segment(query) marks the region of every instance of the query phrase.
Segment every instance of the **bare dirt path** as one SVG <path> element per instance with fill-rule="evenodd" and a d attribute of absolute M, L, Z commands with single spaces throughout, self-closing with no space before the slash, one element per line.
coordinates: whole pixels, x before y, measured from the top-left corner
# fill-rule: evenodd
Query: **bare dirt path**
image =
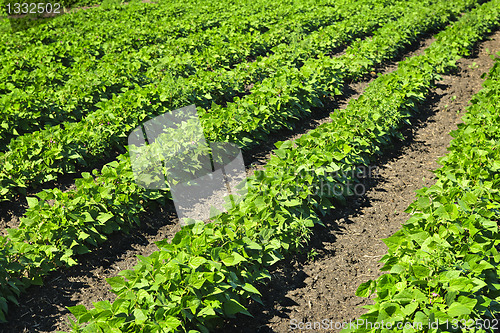
<path fill-rule="evenodd" d="M 448 133 L 456 128 L 472 95 L 480 90 L 483 80 L 480 76 L 494 64 L 489 54 L 500 51 L 500 32 L 496 32 L 486 41 L 480 44 L 471 57 L 459 61 L 459 71 L 453 75 L 444 76 L 432 93 L 419 117 L 412 121 L 416 125 L 405 133 L 406 139 L 388 150 L 385 157 L 376 163 L 377 172 L 366 184 L 367 193 L 363 196 L 351 199 L 347 208 L 340 209 L 324 220 L 327 228 L 317 227 L 309 245 L 301 256 L 289 259 L 272 270 L 273 280 L 260 288 L 265 306 L 253 304 L 250 311 L 255 318 L 240 316 L 236 319 L 228 321 L 222 332 L 274 332 L 307 331 L 298 329 L 299 323 L 316 322 L 326 320 L 339 323 L 353 321 L 366 311 L 358 306 L 368 304 L 369 300 L 355 296 L 356 289 L 363 282 L 381 276 L 379 260 L 388 250 L 381 240 L 393 234 L 411 216 L 403 212 L 415 198 L 414 191 L 424 186 L 429 186 L 434 183 L 432 170 L 439 167 L 438 158 L 446 154 L 451 137 Z"/>

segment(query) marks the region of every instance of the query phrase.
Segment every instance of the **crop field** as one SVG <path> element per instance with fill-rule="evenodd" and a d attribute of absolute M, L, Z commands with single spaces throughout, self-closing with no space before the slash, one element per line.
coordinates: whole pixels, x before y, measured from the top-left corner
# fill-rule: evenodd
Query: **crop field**
<path fill-rule="evenodd" d="M 500 51 L 500 0 L 227 0 L 147 1 L 89 0 L 35 3 L 3 1 L 0 19 L 0 332 L 189 332 L 500 332 Z"/>

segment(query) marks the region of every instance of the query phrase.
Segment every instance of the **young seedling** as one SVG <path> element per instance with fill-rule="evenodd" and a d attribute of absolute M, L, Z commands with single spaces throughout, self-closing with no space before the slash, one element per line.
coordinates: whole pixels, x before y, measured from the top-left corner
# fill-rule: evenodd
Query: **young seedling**
<path fill-rule="evenodd" d="M 472 64 L 468 66 L 470 69 L 475 69 L 479 67 L 479 65 L 475 62 L 472 63 Z"/>

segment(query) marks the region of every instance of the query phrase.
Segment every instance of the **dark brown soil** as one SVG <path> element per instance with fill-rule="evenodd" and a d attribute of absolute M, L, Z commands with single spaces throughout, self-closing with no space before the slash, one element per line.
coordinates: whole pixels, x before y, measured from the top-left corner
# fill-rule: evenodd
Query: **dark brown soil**
<path fill-rule="evenodd" d="M 14 201 L 8 202 L 0 202 L 0 235 L 5 236 L 8 228 L 17 228 L 20 223 L 20 219 L 25 213 L 28 206 L 26 200 L 20 197 Z"/>
<path fill-rule="evenodd" d="M 296 319 L 300 321 L 330 319 L 336 321 L 354 319 L 363 312 L 355 307 L 367 301 L 354 296 L 354 292 L 360 283 L 379 275 L 377 261 L 386 251 L 381 239 L 393 233 L 407 217 L 403 211 L 413 199 L 413 191 L 424 185 L 431 185 L 432 174 L 429 170 L 437 168 L 436 159 L 445 154 L 450 139 L 447 133 L 454 128 L 459 120 L 458 110 L 462 110 L 473 93 L 479 91 L 482 74 L 493 64 L 484 49 L 499 50 L 500 33 L 493 35 L 494 40 L 483 43 L 479 50 L 476 58 L 461 60 L 461 71 L 455 76 L 446 76 L 435 90 L 413 129 L 405 133 L 408 139 L 399 143 L 378 162 L 380 175 L 366 182 L 368 191 L 365 196 L 351 199 L 348 208 L 338 209 L 324 221 L 328 228 L 316 228 L 310 244 L 302 255 L 291 257 L 272 270 L 273 279 L 267 286 L 260 286 L 265 306 L 251 305 L 251 311 L 256 318 L 248 319 L 243 316 L 228 322 L 224 330 L 228 332 L 288 332 L 290 319 Z M 19 298 L 20 306 L 11 306 L 8 317 L 9 323 L 0 327 L 0 332 L 52 332 L 58 330 L 70 330 L 67 322 L 68 312 L 65 307 L 80 304 L 90 307 L 92 302 L 115 299 L 104 278 L 114 276 L 121 270 L 134 267 L 137 255 L 147 255 L 156 250 L 155 241 L 172 237 L 180 228 L 175 217 L 173 206 L 154 208 L 140 218 L 143 226 L 126 236 L 119 234 L 111 236 L 108 242 L 92 254 L 80 257 L 78 266 L 55 272 L 46 278 L 44 287 L 32 287 Z M 317 118 L 297 131 L 284 135 L 280 140 L 295 137 L 329 119 L 325 116 Z M 352 84 L 350 97 L 359 95 L 368 83 Z M 255 161 L 265 161 L 272 147 L 261 147 L 260 157 L 255 156 Z M 426 39 L 414 54 L 421 52 L 432 40 Z M 318 254 L 314 260 L 307 260 L 308 254 L 313 256 L 315 250 Z M 477 68 L 468 68 L 474 61 L 481 65 Z M 395 68 L 393 64 L 384 69 L 384 73 Z"/>
<path fill-rule="evenodd" d="M 310 243 L 300 255 L 288 259 L 270 271 L 273 277 L 272 281 L 259 289 L 263 295 L 264 306 L 252 304 L 250 310 L 254 318 L 242 315 L 233 320 L 229 320 L 220 332 L 274 332 L 307 331 L 296 329 L 297 323 L 320 322 L 325 319 L 335 327 L 335 323 L 354 321 L 366 311 L 358 306 L 369 304 L 370 299 L 355 297 L 355 291 L 360 284 L 381 275 L 379 259 L 386 253 L 387 248 L 381 240 L 393 234 L 410 215 L 403 212 L 415 198 L 414 191 L 424 186 L 429 186 L 434 183 L 432 170 L 438 168 L 437 159 L 445 155 L 451 138 L 448 133 L 456 128 L 472 95 L 480 90 L 482 81 L 481 76 L 494 64 L 487 51 L 499 52 L 500 48 L 500 32 L 496 32 L 490 39 L 477 47 L 472 57 L 459 61 L 459 70 L 453 75 L 446 75 L 437 85 L 418 117 L 413 120 L 414 126 L 405 132 L 405 141 L 396 143 L 376 165 L 378 171 L 365 183 L 367 191 L 363 197 L 351 198 L 347 207 L 338 209 L 324 221 L 326 228 L 316 227 Z M 327 332 L 339 331 L 334 329 Z"/>

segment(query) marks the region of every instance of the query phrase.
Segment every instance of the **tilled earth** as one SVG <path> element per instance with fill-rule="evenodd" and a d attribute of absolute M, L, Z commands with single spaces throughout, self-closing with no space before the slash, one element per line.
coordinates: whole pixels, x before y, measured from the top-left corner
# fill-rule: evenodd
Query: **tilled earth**
<path fill-rule="evenodd" d="M 396 143 L 373 167 L 373 173 L 365 182 L 365 194 L 352 198 L 346 208 L 339 208 L 323 220 L 327 228 L 316 227 L 311 240 L 302 253 L 288 258 L 271 269 L 273 280 L 259 287 L 263 295 L 264 306 L 251 303 L 250 310 L 254 318 L 239 316 L 235 319 L 227 321 L 220 331 L 225 332 L 287 332 L 293 330 L 292 320 L 299 322 L 329 320 L 336 322 L 354 320 L 365 311 L 357 306 L 370 302 L 354 295 L 359 284 L 380 275 L 378 261 L 387 251 L 381 239 L 392 235 L 410 215 L 403 212 L 414 198 L 414 190 L 433 183 L 432 170 L 438 168 L 437 159 L 445 154 L 451 138 L 448 133 L 455 128 L 471 96 L 481 88 L 481 74 L 488 71 L 493 63 L 488 53 L 500 51 L 500 33 L 498 32 L 477 47 L 474 55 L 461 61 L 458 73 L 442 77 L 418 118 L 413 119 L 414 126 L 405 132 L 406 140 Z M 70 269 L 55 272 L 48 276 L 43 287 L 33 286 L 19 298 L 20 306 L 11 306 L 8 317 L 9 323 L 0 327 L 0 332 L 53 332 L 59 330 L 69 330 L 67 306 L 82 304 L 89 307 L 96 301 L 115 299 L 104 278 L 114 276 L 121 270 L 132 268 L 138 255 L 148 255 L 157 249 L 155 241 L 173 237 L 180 227 L 176 220 L 174 206 L 153 209 L 142 217 L 143 226 L 127 235 L 113 234 L 106 243 L 91 254 L 79 258 L 80 264 Z M 293 132 L 279 133 L 279 140 L 293 138 L 329 119 L 326 114 L 307 122 Z M 269 156 L 270 147 L 262 147 L 260 152 L 252 152 L 257 169 Z M 367 80 L 349 86 L 349 97 L 358 97 L 371 80 Z M 4 226 L 14 226 L 25 206 L 9 213 L 10 221 L 4 221 Z M 433 40 L 428 37 L 406 56 L 420 54 Z M 396 63 L 387 64 L 380 72 L 384 73 L 396 69 Z M 347 99 L 338 103 L 337 107 L 345 107 Z"/>

